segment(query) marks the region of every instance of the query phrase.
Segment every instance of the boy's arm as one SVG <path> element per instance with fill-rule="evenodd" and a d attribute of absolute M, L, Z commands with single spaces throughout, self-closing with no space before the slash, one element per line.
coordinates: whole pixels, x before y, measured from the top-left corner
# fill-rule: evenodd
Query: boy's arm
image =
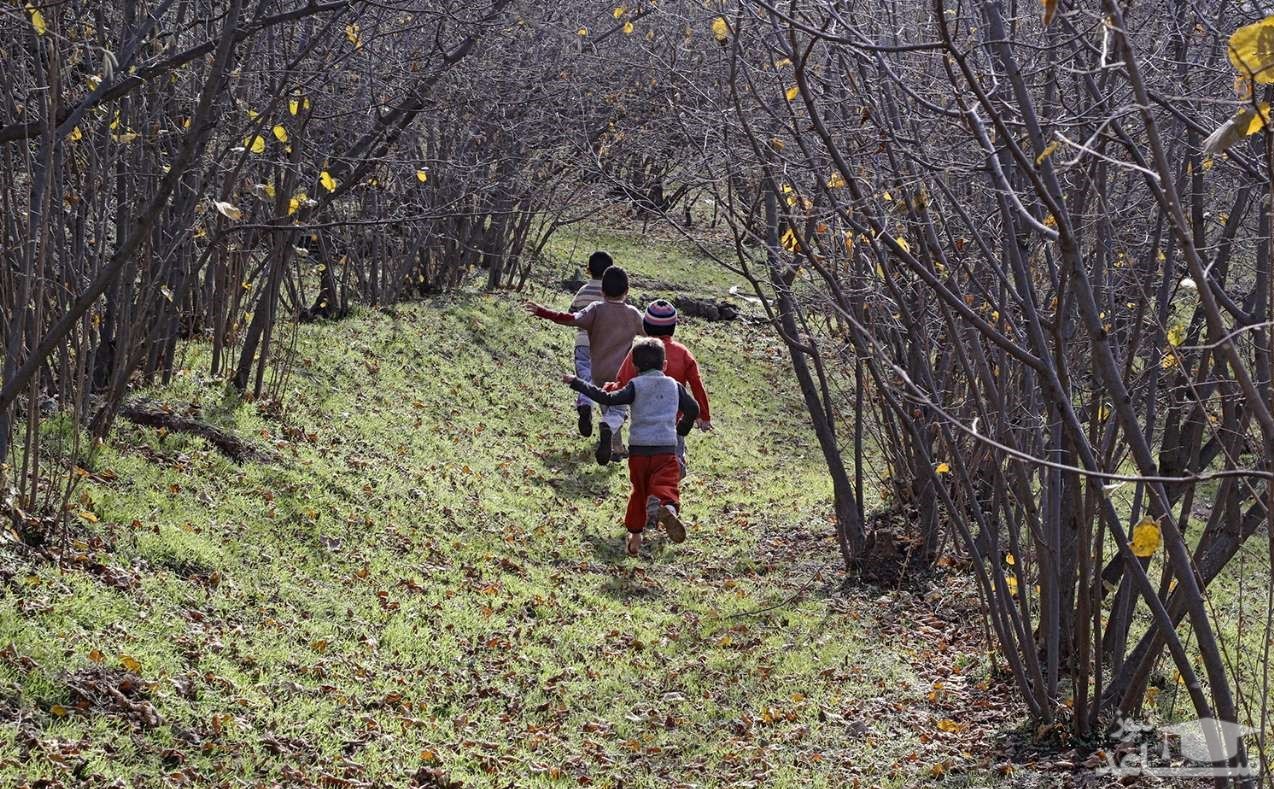
<path fill-rule="evenodd" d="M 687 374 L 687 380 L 694 398 L 700 407 L 699 420 L 706 424 L 711 422 L 709 402 L 707 393 L 701 380 L 698 363 L 694 356 L 689 354 Z"/>
<path fill-rule="evenodd" d="M 584 313 L 562 312 L 555 311 L 547 308 L 534 302 L 528 301 L 523 305 L 527 312 L 536 317 L 549 320 L 560 325 L 573 326 L 579 326 L 580 317 Z"/>
<path fill-rule="evenodd" d="M 568 376 L 564 378 L 575 391 L 580 392 L 599 404 L 610 406 L 623 405 L 630 405 L 634 403 L 636 391 L 635 387 L 630 383 L 618 391 L 612 392 L 607 392 L 596 386 L 575 376 Z"/>
<path fill-rule="evenodd" d="M 678 410 L 682 412 L 682 417 L 677 426 L 678 435 L 685 436 L 691 432 L 700 413 L 699 405 L 680 382 L 677 386 L 678 390 Z"/>

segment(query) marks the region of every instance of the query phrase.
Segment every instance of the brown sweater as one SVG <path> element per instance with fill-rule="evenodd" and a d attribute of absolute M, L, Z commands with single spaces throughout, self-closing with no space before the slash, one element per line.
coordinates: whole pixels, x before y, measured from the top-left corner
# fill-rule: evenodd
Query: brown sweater
<path fill-rule="evenodd" d="M 607 300 L 593 303 L 579 312 L 557 312 L 545 309 L 537 311 L 537 316 L 551 320 L 562 325 L 572 325 L 587 331 L 589 336 L 593 383 L 599 386 L 616 379 L 621 364 L 631 348 L 633 339 L 644 334 L 641 311 L 623 302 Z"/>

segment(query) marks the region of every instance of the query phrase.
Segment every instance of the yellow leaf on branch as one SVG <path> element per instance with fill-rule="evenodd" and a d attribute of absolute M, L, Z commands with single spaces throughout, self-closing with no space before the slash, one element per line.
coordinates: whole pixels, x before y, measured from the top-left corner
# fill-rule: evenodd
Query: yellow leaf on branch
<path fill-rule="evenodd" d="M 1270 113 L 1270 103 L 1262 102 L 1255 108 L 1248 106 L 1243 107 L 1205 139 L 1202 144 L 1202 152 L 1208 159 L 1224 151 L 1246 137 L 1257 133 L 1264 129 Z"/>
<path fill-rule="evenodd" d="M 1146 516 L 1134 527 L 1131 542 L 1131 548 L 1134 555 L 1140 558 L 1147 558 L 1153 555 L 1162 544 L 1162 536 L 1161 529 L 1157 521 L 1153 518 Z"/>
<path fill-rule="evenodd" d="M 1249 77 L 1259 83 L 1265 84 L 1274 83 L 1274 16 L 1268 16 L 1261 21 L 1238 28 L 1230 37 L 1228 45 L 1228 55 L 1231 63 L 1240 76 Z"/>
<path fill-rule="evenodd" d="M 627 21 L 623 26 L 623 31 L 625 35 L 631 35 L 634 31 L 634 25 L 631 21 Z"/>
<path fill-rule="evenodd" d="M 361 49 L 363 44 L 359 25 L 355 22 L 347 25 L 345 29 L 346 38 L 353 44 L 356 49 Z"/>
<path fill-rule="evenodd" d="M 44 36 L 47 31 L 47 23 L 42 13 L 34 6 L 28 3 L 26 9 L 30 16 L 31 20 L 31 24 L 38 36 Z"/>
<path fill-rule="evenodd" d="M 1059 144 L 1056 140 L 1047 144 L 1045 147 L 1036 158 L 1036 162 L 1037 166 L 1041 164 L 1053 154 L 1058 149 Z"/>
<path fill-rule="evenodd" d="M 780 242 L 784 249 L 790 252 L 797 253 L 801 252 L 801 245 L 798 237 L 792 228 L 788 228 L 781 237 Z"/>
<path fill-rule="evenodd" d="M 337 180 L 327 171 L 325 170 L 320 173 L 320 184 L 329 192 L 334 192 L 338 185 Z"/>
<path fill-rule="evenodd" d="M 727 21 L 722 17 L 718 16 L 712 20 L 712 32 L 715 39 L 724 46 L 729 43 L 729 27 Z"/>
<path fill-rule="evenodd" d="M 272 130 L 274 137 L 280 142 L 285 144 L 288 140 L 288 135 L 286 129 L 281 125 L 275 125 Z"/>
<path fill-rule="evenodd" d="M 799 86 L 791 86 L 786 90 L 785 94 L 786 98 L 789 102 L 795 100 L 799 94 Z"/>
<path fill-rule="evenodd" d="M 292 98 L 294 99 L 289 100 L 289 113 L 293 116 L 298 115 L 300 108 L 300 103 L 298 99 Z"/>
<path fill-rule="evenodd" d="M 266 142 L 263 136 L 257 135 L 250 141 L 249 146 L 252 153 L 257 154 L 261 154 L 265 152 L 266 148 Z"/>
<path fill-rule="evenodd" d="M 231 203 L 222 201 L 214 201 L 214 206 L 218 212 L 227 218 L 236 221 L 241 220 L 243 215 L 241 209 Z"/>
<path fill-rule="evenodd" d="M 421 183 L 426 183 L 428 180 L 428 175 L 427 170 L 421 169 L 416 171 L 416 176 L 417 180 Z"/>

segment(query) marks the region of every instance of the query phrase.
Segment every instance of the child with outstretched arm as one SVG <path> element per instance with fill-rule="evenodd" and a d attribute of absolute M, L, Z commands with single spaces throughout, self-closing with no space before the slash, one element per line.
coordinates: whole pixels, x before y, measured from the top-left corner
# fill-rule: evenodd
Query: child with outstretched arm
<path fill-rule="evenodd" d="M 683 385 L 664 374 L 665 352 L 663 344 L 655 338 L 640 338 L 633 342 L 631 354 L 637 375 L 619 390 L 610 393 L 569 374 L 562 379 L 574 389 L 605 405 L 629 405 L 632 410 L 628 464 L 632 489 L 626 510 L 625 523 L 628 533 L 626 548 L 631 557 L 639 554 L 644 529 L 663 527 L 673 542 L 683 542 L 686 536 L 684 525 L 680 519 L 680 469 L 676 454 L 677 439 L 690 431 L 699 415 L 699 406 Z"/>
<path fill-rule="evenodd" d="M 605 271 L 614 265 L 612 256 L 603 251 L 596 251 L 589 258 L 587 266 L 590 278 L 576 293 L 569 308 L 571 313 L 579 313 L 593 303 L 604 300 L 601 280 Z M 577 331 L 574 352 L 575 375 L 585 380 L 592 380 L 592 374 L 589 332 L 585 329 L 581 328 Z M 576 394 L 576 406 L 578 414 L 578 430 L 581 436 L 586 437 L 592 435 L 592 403 L 584 394 Z"/>
<path fill-rule="evenodd" d="M 701 379 L 698 362 L 686 346 L 672 338 L 678 322 L 678 314 L 674 305 L 663 299 L 650 302 L 643 316 L 645 335 L 658 338 L 664 345 L 666 360 L 664 370 L 665 374 L 687 387 L 699 406 L 699 415 L 695 425 L 707 432 L 712 429 L 708 396 Z M 622 363 L 615 381 L 606 385 L 607 390 L 614 390 L 625 386 L 637 373 L 630 353 Z M 678 435 L 677 453 L 681 476 L 685 477 L 688 470 L 685 447 L 685 437 Z"/>
<path fill-rule="evenodd" d="M 628 275 L 622 268 L 613 265 L 602 274 L 603 300 L 592 303 L 579 312 L 556 312 L 528 300 L 524 306 L 532 315 L 566 326 L 573 326 L 588 331 L 592 382 L 600 386 L 614 379 L 634 338 L 642 334 L 642 312 L 624 302 L 628 292 Z M 626 454 L 619 434 L 628 411 L 623 405 L 609 405 L 597 401 L 602 407 L 596 455 L 597 462 L 602 465 L 622 458 Z"/>

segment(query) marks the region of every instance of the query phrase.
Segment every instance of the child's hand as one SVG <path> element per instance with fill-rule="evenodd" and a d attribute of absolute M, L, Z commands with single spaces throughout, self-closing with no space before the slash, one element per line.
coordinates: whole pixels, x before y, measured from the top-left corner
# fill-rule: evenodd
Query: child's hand
<path fill-rule="evenodd" d="M 523 303 L 524 310 L 532 315 L 536 315 L 541 306 L 532 301 L 528 300 Z"/>
<path fill-rule="evenodd" d="M 700 420 L 696 420 L 696 425 L 701 431 L 708 432 L 714 430 L 710 421 Z"/>
<path fill-rule="evenodd" d="M 576 380 L 576 376 L 572 374 L 564 374 L 561 379 L 563 383 L 572 384 Z"/>

